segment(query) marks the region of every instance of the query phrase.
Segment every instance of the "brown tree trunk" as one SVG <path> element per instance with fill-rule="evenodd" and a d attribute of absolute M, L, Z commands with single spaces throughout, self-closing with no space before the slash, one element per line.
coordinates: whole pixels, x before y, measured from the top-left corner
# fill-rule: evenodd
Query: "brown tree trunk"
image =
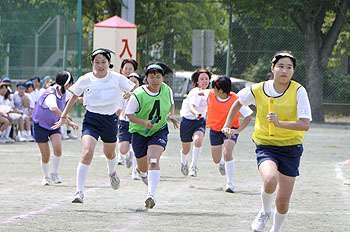
<path fill-rule="evenodd" d="M 323 75 L 324 68 L 321 64 L 320 51 L 319 41 L 317 31 L 313 23 L 306 23 L 305 26 L 306 26 L 304 36 L 305 52 L 306 64 L 306 68 L 307 84 L 306 88 L 308 92 L 312 113 L 312 118 L 313 122 L 319 122 L 324 123 L 323 94 Z"/>

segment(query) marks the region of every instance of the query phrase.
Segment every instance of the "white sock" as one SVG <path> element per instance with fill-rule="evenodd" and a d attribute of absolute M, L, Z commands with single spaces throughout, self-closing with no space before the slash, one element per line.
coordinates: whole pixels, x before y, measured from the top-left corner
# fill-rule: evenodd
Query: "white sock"
<path fill-rule="evenodd" d="M 26 137 L 26 131 L 24 130 L 22 131 L 20 131 L 20 136 L 22 137 Z"/>
<path fill-rule="evenodd" d="M 11 131 L 12 126 L 10 126 L 12 125 L 8 126 L 4 132 L 4 134 L 5 132 L 4 137 L 8 139 Z"/>
<path fill-rule="evenodd" d="M 128 151 L 125 155 L 126 159 L 130 159 L 130 151 Z"/>
<path fill-rule="evenodd" d="M 114 158 L 110 160 L 111 159 L 106 159 L 107 161 L 107 166 L 108 174 L 110 174 L 110 175 L 114 173 L 116 168 L 116 164 L 117 160 L 116 162 L 116 157 Z"/>
<path fill-rule="evenodd" d="M 182 164 L 186 165 L 188 161 L 188 155 L 186 155 L 181 151 L 180 150 L 181 162 Z"/>
<path fill-rule="evenodd" d="M 49 162 L 47 163 L 46 164 L 41 161 L 41 165 L 43 170 L 44 176 L 45 177 L 49 177 L 49 166 L 50 168 Z"/>
<path fill-rule="evenodd" d="M 133 155 L 132 162 L 133 171 L 136 172 L 137 162 L 135 155 L 134 157 Z"/>
<path fill-rule="evenodd" d="M 148 193 L 152 195 L 153 197 L 155 194 L 155 192 L 160 179 L 160 170 L 149 170 L 148 173 Z"/>
<path fill-rule="evenodd" d="M 274 195 L 273 193 L 271 194 L 266 193 L 264 190 L 264 186 L 262 186 L 261 191 L 262 208 L 265 211 L 263 212 L 270 213 L 271 211 L 271 206 L 273 201 Z"/>
<path fill-rule="evenodd" d="M 277 210 L 277 208 L 275 208 L 273 220 L 273 225 L 271 231 L 274 232 L 279 232 L 281 229 L 283 223 L 287 216 L 288 212 L 285 214 L 280 214 Z"/>
<path fill-rule="evenodd" d="M 89 167 L 91 166 L 87 165 L 83 164 L 84 163 L 79 162 L 77 170 L 77 191 L 84 191 L 84 189 L 85 183 L 88 175 Z"/>
<path fill-rule="evenodd" d="M 53 169 L 52 171 L 53 173 L 57 173 L 58 167 L 60 163 L 61 157 L 61 156 L 52 155 L 52 159 Z"/>
<path fill-rule="evenodd" d="M 220 165 L 224 165 L 225 163 L 224 156 L 223 153 L 220 161 Z"/>
<path fill-rule="evenodd" d="M 225 167 L 227 182 L 228 185 L 233 185 L 234 172 L 235 164 L 234 160 L 230 160 L 232 161 L 225 161 Z"/>
<path fill-rule="evenodd" d="M 31 136 L 31 131 L 29 130 L 26 131 L 26 135 L 27 137 Z"/>
<path fill-rule="evenodd" d="M 0 131 L 0 138 L 2 138 L 4 133 L 5 132 Z"/>
<path fill-rule="evenodd" d="M 196 167 L 199 159 L 202 148 L 203 147 L 198 147 L 200 148 L 193 146 L 192 156 L 192 160 L 191 167 Z"/>

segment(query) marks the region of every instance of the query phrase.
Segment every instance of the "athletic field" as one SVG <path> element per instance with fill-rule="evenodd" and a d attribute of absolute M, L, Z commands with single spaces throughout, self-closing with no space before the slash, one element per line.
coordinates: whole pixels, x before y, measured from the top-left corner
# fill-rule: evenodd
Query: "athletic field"
<path fill-rule="evenodd" d="M 161 179 L 156 194 L 156 205 L 153 210 L 145 211 L 143 209 L 147 188 L 142 181 L 131 180 L 131 170 L 122 165 L 116 168 L 121 181 L 120 189 L 114 190 L 110 187 L 106 169 L 106 163 L 100 141 L 97 146 L 86 184 L 84 204 L 72 204 L 71 202 L 75 189 L 76 168 L 81 156 L 81 140 L 63 140 L 63 156 L 59 170 L 63 184 L 41 187 L 42 173 L 39 149 L 35 143 L 0 144 L 0 231 L 163 231 L 250 231 L 250 225 L 260 208 L 260 198 L 261 178 L 257 170 L 254 152 L 254 145 L 251 139 L 253 123 L 241 133 L 234 151 L 235 167 L 234 183 L 236 192 L 232 194 L 224 192 L 226 177 L 219 175 L 218 166 L 212 162 L 207 131 L 199 163 L 198 177 L 185 177 L 181 174 L 179 153 L 181 146 L 179 138 L 179 130 L 170 129 L 168 146 L 161 159 Z M 289 215 L 283 226 L 283 231 L 322 231 L 326 232 L 350 231 L 350 164 L 344 162 L 350 158 L 350 126 L 336 126 L 312 124 L 305 137 L 304 150 L 300 170 L 300 175 L 297 179 L 291 201 Z M 265 231 L 270 230 L 272 223 L 271 217 Z M 76 122 L 82 121 L 76 118 Z"/>

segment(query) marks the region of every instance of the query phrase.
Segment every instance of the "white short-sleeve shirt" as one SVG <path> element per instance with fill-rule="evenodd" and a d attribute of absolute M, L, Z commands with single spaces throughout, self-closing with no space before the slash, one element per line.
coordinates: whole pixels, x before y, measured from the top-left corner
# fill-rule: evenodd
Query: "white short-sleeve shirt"
<path fill-rule="evenodd" d="M 129 80 L 124 76 L 115 72 L 108 70 L 106 76 L 102 78 L 96 78 L 92 72 L 86 74 L 80 77 L 77 82 L 68 89 L 75 95 L 79 96 L 84 92 L 83 103 L 88 111 L 92 112 L 106 115 L 110 115 L 114 114 L 117 110 L 119 104 L 122 99 L 122 91 L 130 91 L 133 89 L 135 84 Z"/>
<path fill-rule="evenodd" d="M 180 112 L 181 117 L 184 117 L 188 119 L 196 119 L 196 117 L 191 113 L 190 108 L 191 105 L 194 105 L 196 109 L 203 117 L 205 117 L 207 112 L 207 96 L 199 96 L 198 94 L 200 91 L 201 90 L 197 87 L 192 89 L 184 100 L 183 99 L 182 106 Z"/>
<path fill-rule="evenodd" d="M 297 99 L 297 116 L 299 119 L 304 118 L 309 119 L 311 122 L 312 118 L 311 113 L 311 109 L 308 97 L 306 90 L 302 85 L 297 91 L 296 95 Z M 252 92 L 250 87 L 247 87 L 238 92 L 239 99 L 238 99 L 241 104 L 246 106 L 249 105 L 256 105 L 255 100 L 255 98 Z M 265 82 L 264 87 L 264 92 L 268 95 L 272 97 L 277 97 L 283 95 L 276 92 L 273 86 L 273 80 L 270 80 Z"/>

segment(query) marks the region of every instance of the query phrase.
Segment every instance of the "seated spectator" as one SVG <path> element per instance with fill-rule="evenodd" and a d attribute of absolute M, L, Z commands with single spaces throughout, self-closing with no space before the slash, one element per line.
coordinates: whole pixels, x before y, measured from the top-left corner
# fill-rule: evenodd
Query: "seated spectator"
<path fill-rule="evenodd" d="M 51 82 L 52 82 L 52 80 L 50 76 L 46 76 L 43 78 L 43 82 L 42 87 L 39 92 L 40 95 L 49 87 Z"/>
<path fill-rule="evenodd" d="M 30 79 L 33 85 L 33 91 L 31 93 L 33 99 L 35 104 L 38 100 L 40 96 L 40 90 L 39 92 L 40 82 L 40 77 L 36 76 L 35 76 Z"/>
<path fill-rule="evenodd" d="M 34 107 L 33 101 L 31 104 L 31 101 L 29 97 L 30 95 L 25 93 L 26 87 L 27 86 L 23 83 L 17 83 L 16 87 L 16 91 L 13 95 L 13 101 L 15 109 L 19 110 L 19 111 L 23 112 L 24 121 L 24 125 L 21 126 L 26 126 L 21 128 L 20 120 L 19 123 L 19 131 L 18 140 L 21 141 L 34 141 L 34 140 L 31 134 L 31 117 L 30 119 L 31 114 L 30 105 L 32 104 L 32 107 Z"/>

